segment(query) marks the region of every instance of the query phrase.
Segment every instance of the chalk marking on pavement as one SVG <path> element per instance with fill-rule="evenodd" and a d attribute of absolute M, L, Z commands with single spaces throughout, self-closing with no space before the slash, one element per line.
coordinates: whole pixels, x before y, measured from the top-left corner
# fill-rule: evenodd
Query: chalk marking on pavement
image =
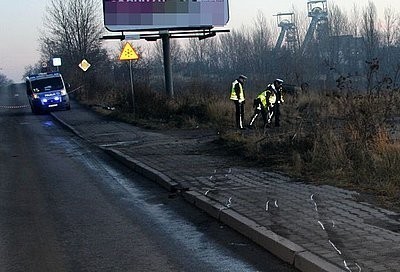
<path fill-rule="evenodd" d="M 344 259 L 344 265 L 347 270 L 351 272 L 353 271 L 348 267 L 348 266 L 346 261 Z"/>
<path fill-rule="evenodd" d="M 269 207 L 269 201 L 267 201 L 266 204 L 266 210 L 268 213 Z"/>
<path fill-rule="evenodd" d="M 336 251 L 339 255 L 343 256 L 342 253 L 331 240 L 328 240 L 331 245 Z M 315 210 L 318 214 L 318 207 L 316 202 L 314 199 L 314 194 L 312 194 L 310 198 L 313 202 L 315 207 Z M 345 267 L 347 271 L 352 272 L 353 272 L 348 265 L 345 259 L 343 258 L 344 267 Z M 317 221 L 323 230 L 326 231 L 324 224 L 319 220 Z M 358 269 L 358 272 L 361 272 L 362 270 L 360 266 L 356 263 L 354 262 Z M 332 228 L 335 228 L 335 221 L 333 220 L 331 220 L 332 226 Z"/>
<path fill-rule="evenodd" d="M 278 200 L 274 200 L 276 201 L 274 203 L 277 208 L 279 208 L 278 204 Z"/>
<path fill-rule="evenodd" d="M 323 230 L 325 230 L 325 228 L 322 222 L 320 221 L 318 221 L 318 222 Z"/>
<path fill-rule="evenodd" d="M 231 196 L 228 200 L 228 202 L 226 206 L 228 208 L 230 208 L 232 203 L 232 201 L 231 203 L 232 198 Z"/>
<path fill-rule="evenodd" d="M 220 211 L 225 210 L 230 208 L 232 203 L 231 202 L 232 197 L 230 197 L 227 202 L 225 206 L 226 207 L 222 207 L 218 210 Z"/>
<path fill-rule="evenodd" d="M 342 255 L 342 253 L 335 245 L 330 239 L 329 242 L 332 246 L 339 254 L 340 255 Z"/>
<path fill-rule="evenodd" d="M 311 200 L 313 201 L 315 210 L 316 211 L 318 212 L 318 207 L 314 199 L 314 194 L 311 195 Z"/>
<path fill-rule="evenodd" d="M 218 189 L 207 189 L 204 194 L 204 195 L 208 196 L 207 195 L 213 191 L 218 191 Z"/>

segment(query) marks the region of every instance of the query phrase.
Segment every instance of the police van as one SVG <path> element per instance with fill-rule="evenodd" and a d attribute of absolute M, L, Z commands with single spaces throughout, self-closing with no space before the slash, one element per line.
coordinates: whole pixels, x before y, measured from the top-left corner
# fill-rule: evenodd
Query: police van
<path fill-rule="evenodd" d="M 70 110 L 70 102 L 68 94 L 62 76 L 59 72 L 51 72 L 49 73 L 42 73 L 38 74 L 30 75 L 26 77 L 26 91 L 29 102 L 33 114 L 59 109 Z"/>

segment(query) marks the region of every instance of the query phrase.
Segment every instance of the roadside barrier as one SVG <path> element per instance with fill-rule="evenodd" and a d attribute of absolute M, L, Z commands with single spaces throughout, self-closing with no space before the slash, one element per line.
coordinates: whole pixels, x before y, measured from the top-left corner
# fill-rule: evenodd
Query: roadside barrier
<path fill-rule="evenodd" d="M 79 90 L 85 86 L 83 85 L 80 86 L 68 92 L 68 94 L 70 94 L 75 92 Z"/>
<path fill-rule="evenodd" d="M 24 104 L 26 105 L 0 105 L 0 108 L 5 109 L 17 109 L 26 108 L 30 106 L 29 104 Z"/>

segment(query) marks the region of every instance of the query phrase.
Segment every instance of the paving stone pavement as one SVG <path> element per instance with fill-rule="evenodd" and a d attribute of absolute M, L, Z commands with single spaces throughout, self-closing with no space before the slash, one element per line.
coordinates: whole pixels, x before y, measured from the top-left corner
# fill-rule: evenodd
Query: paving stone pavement
<path fill-rule="evenodd" d="M 234 228 L 302 271 L 400 271 L 400 214 L 357 200 L 357 192 L 337 188 L 330 186 L 320 186 L 303 183 L 284 174 L 246 166 L 238 159 L 228 155 L 214 142 L 217 138 L 217 134 L 209 131 L 161 132 L 146 130 L 100 116 L 77 104 L 72 104 L 72 111 L 61 111 L 52 113 L 59 121 L 71 129 L 79 136 L 113 154 L 129 165 L 157 181 L 162 181 L 171 190 L 178 190 L 188 201 L 205 210 L 218 219 Z"/>

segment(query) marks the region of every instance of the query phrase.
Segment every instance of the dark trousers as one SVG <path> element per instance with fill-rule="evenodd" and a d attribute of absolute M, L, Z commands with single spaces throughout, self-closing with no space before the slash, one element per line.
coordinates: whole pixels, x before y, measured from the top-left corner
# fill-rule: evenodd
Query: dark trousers
<path fill-rule="evenodd" d="M 239 102 L 238 100 L 234 100 L 236 112 L 236 127 L 242 129 L 245 127 L 243 125 L 244 121 L 244 102 Z"/>
<path fill-rule="evenodd" d="M 253 127 L 256 121 L 256 120 L 261 113 L 263 119 L 264 125 L 264 127 L 267 123 L 267 111 L 258 98 L 256 101 L 255 99 L 255 104 L 253 105 L 255 108 L 254 113 L 250 121 L 249 126 L 249 127 Z"/>
<path fill-rule="evenodd" d="M 279 103 L 275 103 L 274 105 L 270 107 L 270 109 L 268 113 L 269 117 L 268 118 L 268 124 L 270 124 L 272 120 L 270 119 L 274 118 L 274 123 L 275 127 L 279 127 L 280 125 L 280 105 Z"/>

